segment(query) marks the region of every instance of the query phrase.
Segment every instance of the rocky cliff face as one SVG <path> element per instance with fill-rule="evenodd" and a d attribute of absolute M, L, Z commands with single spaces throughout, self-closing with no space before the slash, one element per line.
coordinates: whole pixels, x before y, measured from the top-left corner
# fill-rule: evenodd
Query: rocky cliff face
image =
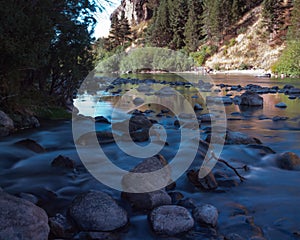
<path fill-rule="evenodd" d="M 126 17 L 131 25 L 139 24 L 143 21 L 148 20 L 152 17 L 153 13 L 153 11 L 149 6 L 149 1 L 147 0 L 122 0 L 121 5 L 112 13 L 111 18 L 116 15 L 120 17 L 122 12 L 124 12 Z"/>

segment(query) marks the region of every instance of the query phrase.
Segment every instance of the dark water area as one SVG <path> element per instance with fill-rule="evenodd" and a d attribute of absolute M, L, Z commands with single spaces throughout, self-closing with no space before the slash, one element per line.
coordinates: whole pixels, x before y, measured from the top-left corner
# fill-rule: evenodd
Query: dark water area
<path fill-rule="evenodd" d="M 264 237 L 263 239 L 299 239 L 300 225 L 299 221 L 300 207 L 300 171 L 289 171 L 278 168 L 269 155 L 261 156 L 260 151 L 243 145 L 225 145 L 220 157 L 237 167 L 248 165 L 251 170 L 241 173 L 247 180 L 234 187 L 212 192 L 201 192 L 190 183 L 185 174 L 176 181 L 175 191 L 182 193 L 186 198 L 192 198 L 198 203 L 208 203 L 217 207 L 219 211 L 219 218 L 217 231 L 221 234 L 238 233 L 246 239 L 250 239 L 251 234 Z M 66 213 L 69 204 L 76 195 L 92 189 L 103 191 L 110 194 L 123 206 L 128 210 L 128 205 L 120 199 L 121 193 L 100 183 L 86 170 L 77 153 L 73 138 L 71 121 L 44 122 L 41 128 L 17 133 L 0 140 L 1 159 L 0 164 L 0 186 L 6 191 L 12 194 L 29 193 L 35 195 L 39 200 L 39 205 L 47 211 L 48 215 L 52 216 L 59 212 Z M 225 106 L 228 128 L 234 131 L 238 131 L 260 139 L 264 146 L 270 147 L 277 153 L 290 151 L 300 155 L 300 96 L 293 100 L 283 93 L 270 93 L 261 95 L 264 99 L 264 108 L 241 108 L 234 104 Z M 193 105 L 198 103 L 204 106 L 204 98 L 210 94 L 206 92 L 199 93 L 198 89 L 193 86 L 202 76 L 207 81 L 211 81 L 215 84 L 214 89 L 219 89 L 218 84 L 239 85 L 255 84 L 265 87 L 277 86 L 282 89 L 287 83 L 300 88 L 300 79 L 278 79 L 260 78 L 244 75 L 224 75 L 200 76 L 192 74 L 141 74 L 122 76 L 131 78 L 146 79 L 154 79 L 167 82 L 178 81 L 187 81 L 191 83 L 190 87 L 182 86 L 173 86 Z M 79 96 L 75 101 L 75 105 L 83 115 L 94 117 L 103 116 L 110 119 L 113 109 L 117 104 L 123 94 L 137 88 L 138 84 L 124 84 L 116 87 L 121 90 L 117 93 L 107 92 L 103 89 L 92 93 L 87 92 Z M 174 127 L 174 117 L 171 113 L 160 116 L 155 116 L 164 108 L 158 104 L 141 106 L 139 110 L 154 110 L 148 115 L 166 128 L 168 136 L 167 140 L 169 145 L 162 150 L 161 154 L 170 162 L 179 147 L 180 129 Z M 130 227 L 121 233 L 121 239 L 159 239 L 151 230 L 146 214 L 138 212 L 130 215 Z M 123 169 L 131 169 L 141 161 L 125 154 L 114 143 L 101 146 L 111 161 Z M 72 170 L 52 167 L 50 162 L 59 155 L 67 156 L 76 162 L 76 169 Z M 15 145 L 17 141 L 28 138 L 33 139 L 48 151 L 39 154 Z M 182 107 L 180 100 L 176 98 L 169 102 L 160 101 L 162 105 L 171 105 L 175 109 Z M 208 239 L 196 231 L 179 239 Z M 228 94 L 239 95 L 243 92 L 231 91 L 229 86 L 227 91 L 225 87 L 215 94 L 222 96 Z M 96 130 L 102 130 L 109 129 L 109 125 L 96 122 Z M 198 154 L 190 168 L 199 168 L 200 164 Z M 288 105 L 286 109 L 275 108 L 275 103 L 284 102 Z M 289 117 L 284 121 L 272 121 L 274 116 Z M 160 84 L 150 84 L 151 88 L 155 90 L 161 88 Z M 221 170 L 228 171 L 224 165 L 218 163 L 216 167 Z M 145 101 L 151 101 L 157 96 L 149 95 Z M 119 108 L 120 121 L 125 113 Z M 202 130 L 210 124 L 202 124 Z M 208 109 L 204 107 L 203 113 L 207 113 Z"/>

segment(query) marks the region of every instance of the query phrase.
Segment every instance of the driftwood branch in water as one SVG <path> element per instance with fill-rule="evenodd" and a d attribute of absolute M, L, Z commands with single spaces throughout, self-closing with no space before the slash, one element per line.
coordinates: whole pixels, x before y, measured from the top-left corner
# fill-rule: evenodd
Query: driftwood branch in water
<path fill-rule="evenodd" d="M 212 159 L 213 158 L 217 160 L 217 161 L 222 163 L 224 164 L 235 172 L 235 173 L 239 178 L 242 183 L 245 180 L 247 179 L 245 178 L 239 174 L 240 173 L 236 170 L 238 169 L 232 166 L 226 161 L 222 159 L 217 158 L 214 153 L 215 152 L 211 152 Z M 246 170 L 247 168 L 247 166 L 245 166 L 242 168 Z"/>

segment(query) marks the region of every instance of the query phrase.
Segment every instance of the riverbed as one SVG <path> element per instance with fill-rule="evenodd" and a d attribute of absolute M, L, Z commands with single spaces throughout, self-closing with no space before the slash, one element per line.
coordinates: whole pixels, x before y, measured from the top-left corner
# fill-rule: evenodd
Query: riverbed
<path fill-rule="evenodd" d="M 39 198 L 38 205 L 45 209 L 50 217 L 58 213 L 65 214 L 70 203 L 75 196 L 92 189 L 108 193 L 130 212 L 130 225 L 127 229 L 120 232 L 121 239 L 159 239 L 152 231 L 145 212 L 132 212 L 127 203 L 120 199 L 121 193 L 98 182 L 86 169 L 82 163 L 76 151 L 72 134 L 72 125 L 71 121 L 42 122 L 42 128 L 23 131 L 2 139 L 0 143 L 1 160 L 0 165 L 0 186 L 6 191 L 12 194 L 29 193 Z M 233 187 L 221 188 L 221 190 L 204 192 L 192 185 L 184 173 L 176 182 L 176 188 L 170 192 L 180 192 L 186 198 L 191 198 L 197 203 L 207 203 L 216 206 L 219 211 L 219 218 L 216 236 L 237 233 L 247 239 L 257 235 L 264 239 L 299 239 L 300 231 L 299 217 L 300 211 L 300 171 L 289 171 L 278 168 L 269 156 L 244 145 L 225 145 L 220 157 L 236 167 L 248 165 L 249 171 L 239 171 L 247 179 Z M 300 98 L 290 99 L 283 93 L 275 93 L 260 94 L 264 99 L 264 108 L 242 108 L 236 104 L 225 105 L 227 126 L 230 130 L 242 132 L 259 139 L 266 146 L 272 149 L 277 153 L 288 151 L 293 152 L 300 156 Z M 163 86 L 167 85 L 172 87 L 186 98 L 193 107 L 196 103 L 205 106 L 204 100 L 209 92 L 199 92 L 196 86 L 198 82 L 202 77 L 214 84 L 213 90 L 217 96 L 232 96 L 239 95 L 243 92 L 232 91 L 230 86 L 254 84 L 270 88 L 277 85 L 280 90 L 287 84 L 300 88 L 300 79 L 280 79 L 260 78 L 244 75 L 223 75 L 203 76 L 192 74 L 141 74 L 139 75 L 123 75 L 122 78 L 141 79 L 152 79 L 164 81 Z M 118 103 L 123 95 L 135 90 L 140 84 L 117 84 L 114 89 L 107 89 L 108 84 L 99 90 L 91 92 L 81 92 L 74 102 L 80 114 L 91 117 L 102 116 L 111 121 L 112 109 L 118 106 L 121 115 L 123 109 Z M 177 98 L 167 102 L 162 100 L 161 104 L 147 104 L 137 108 L 142 111 L 149 110 L 148 117 L 155 120 L 166 128 L 168 136 L 168 144 L 160 153 L 169 161 L 174 157 L 174 153 L 179 148 L 178 137 L 180 130 L 174 126 L 174 113 L 163 111 L 169 106 L 180 111 L 182 107 L 181 102 Z M 104 151 L 115 164 L 124 169 L 131 170 L 140 160 L 126 155 L 113 143 L 102 146 Z M 59 155 L 64 155 L 76 161 L 76 166 L 75 170 L 51 167 L 51 161 Z M 34 140 L 46 149 L 45 153 L 39 154 L 15 145 L 17 141 L 28 138 Z M 180 239 L 210 239 L 211 233 L 203 229 L 196 228 Z M 95 123 L 98 131 L 109 129 L 109 124 Z M 200 166 L 197 155 L 190 168 L 196 168 Z M 282 109 L 274 106 L 281 101 L 287 104 L 287 108 Z M 168 84 L 180 81 L 190 82 L 192 84 L 178 85 Z M 153 101 L 154 96 L 150 94 L 145 97 L 144 102 Z M 157 90 L 162 86 L 148 82 L 152 89 Z M 279 121 L 272 120 L 276 116 L 289 118 Z M 204 107 L 203 113 L 209 113 L 208 109 Z M 230 85 L 226 87 L 220 88 L 220 84 Z M 202 130 L 210 124 L 202 124 Z M 224 165 L 218 168 L 228 171 Z"/>

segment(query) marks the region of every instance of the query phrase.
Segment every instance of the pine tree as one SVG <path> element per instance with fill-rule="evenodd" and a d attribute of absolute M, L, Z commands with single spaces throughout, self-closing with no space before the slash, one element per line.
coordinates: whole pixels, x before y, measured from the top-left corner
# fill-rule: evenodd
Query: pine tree
<path fill-rule="evenodd" d="M 279 30 L 282 25 L 283 22 L 281 8 L 283 0 L 264 0 L 263 3 L 263 11 L 264 25 L 267 27 L 267 31 L 270 33 L 275 32 L 275 33 Z"/>
<path fill-rule="evenodd" d="M 169 17 L 169 21 L 171 29 L 173 36 L 172 40 L 169 45 L 171 49 L 180 49 L 185 45 L 184 40 L 184 31 L 187 19 L 188 11 L 187 4 L 187 0 L 168 0 Z"/>
<path fill-rule="evenodd" d="M 203 38 L 201 31 L 202 27 L 201 15 L 203 14 L 202 3 L 201 1 L 188 0 L 188 8 L 189 10 L 187 22 L 185 28 L 184 34 L 185 38 L 185 42 L 187 50 L 190 52 L 196 51 L 199 45 L 199 41 Z"/>
<path fill-rule="evenodd" d="M 120 44 L 123 46 L 128 42 L 131 40 L 130 35 L 131 35 L 130 26 L 128 20 L 125 16 L 125 12 L 123 11 L 121 15 L 121 18 L 119 22 L 120 26 L 119 25 L 120 31 L 119 29 L 120 40 Z"/>
<path fill-rule="evenodd" d="M 168 46 L 172 39 L 172 34 L 169 22 L 169 13 L 168 4 L 167 0 L 162 0 L 160 3 L 159 7 L 156 9 L 152 25 L 150 29 L 150 41 L 154 46 L 159 47 L 164 47 Z"/>

